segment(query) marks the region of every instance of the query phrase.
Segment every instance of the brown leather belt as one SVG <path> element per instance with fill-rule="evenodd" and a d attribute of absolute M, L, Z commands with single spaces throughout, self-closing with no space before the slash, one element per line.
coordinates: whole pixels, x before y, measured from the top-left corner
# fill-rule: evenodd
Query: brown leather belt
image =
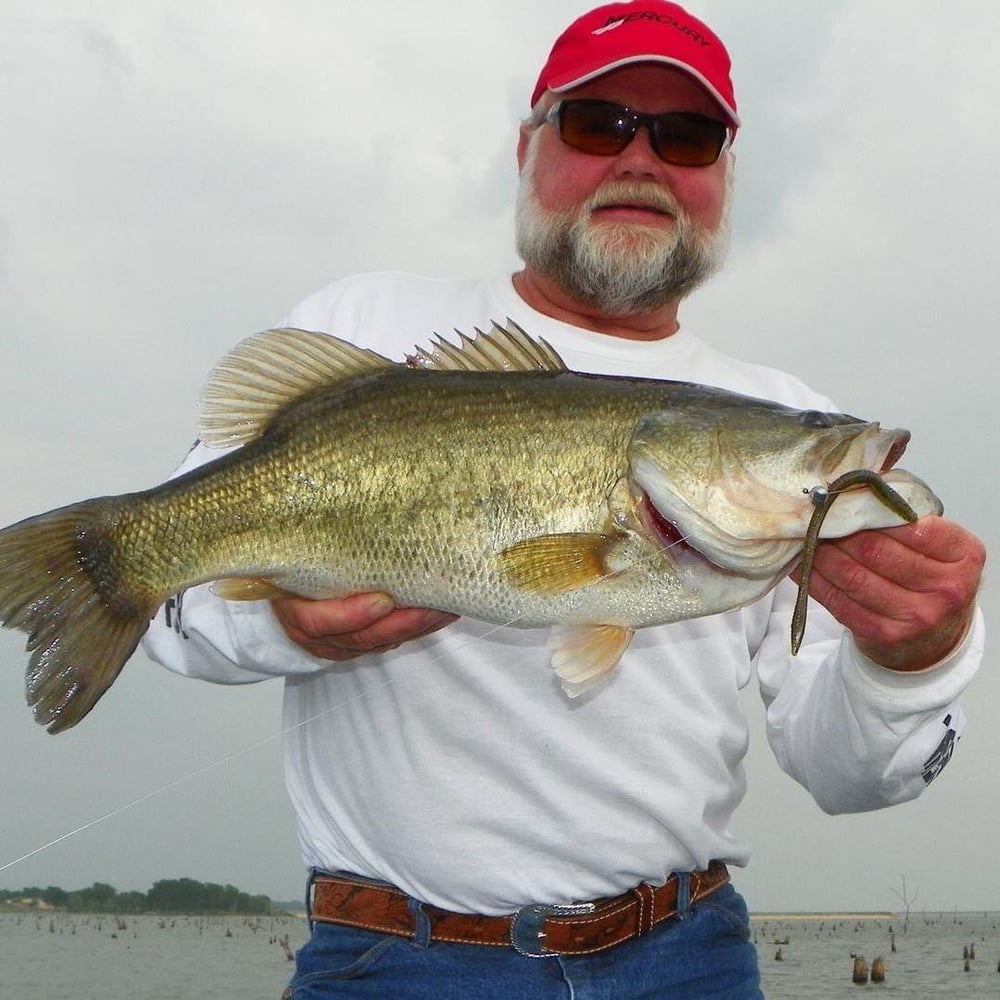
<path fill-rule="evenodd" d="M 584 903 L 527 905 L 509 916 L 484 916 L 451 912 L 426 904 L 421 907 L 431 922 L 431 941 L 511 947 L 528 956 L 581 955 L 599 952 L 641 935 L 677 914 L 679 878 L 673 874 L 664 885 L 655 888 L 644 883 L 617 897 Z M 313 880 L 310 914 L 311 921 L 336 924 L 412 938 L 416 936 L 416 920 L 405 894 L 394 887 L 346 876 L 319 874 Z M 689 873 L 689 897 L 692 904 L 709 896 L 731 880 L 725 864 L 713 861 L 706 871 Z"/>

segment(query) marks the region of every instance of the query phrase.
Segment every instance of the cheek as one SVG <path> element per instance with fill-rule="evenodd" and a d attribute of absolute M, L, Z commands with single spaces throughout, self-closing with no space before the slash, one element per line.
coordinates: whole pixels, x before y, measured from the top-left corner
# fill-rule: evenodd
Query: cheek
<path fill-rule="evenodd" d="M 547 211 L 560 211 L 573 210 L 590 197 L 606 178 L 610 159 L 588 156 L 576 152 L 565 146 L 552 135 L 546 134 L 538 137 L 536 141 L 539 145 L 528 154 L 533 192 L 541 207 Z"/>
<path fill-rule="evenodd" d="M 720 169 L 720 164 L 701 170 L 686 170 L 671 180 L 670 186 L 675 196 L 693 220 L 712 231 L 718 228 L 724 217 L 726 201 L 726 177 L 724 168 Z"/>
<path fill-rule="evenodd" d="M 541 206 L 548 211 L 562 211 L 574 209 L 591 196 L 600 185 L 603 176 L 597 171 L 585 168 L 591 164 L 582 165 L 563 162 L 560 166 L 551 166 L 543 171 L 537 169 L 534 176 L 534 191 Z"/>

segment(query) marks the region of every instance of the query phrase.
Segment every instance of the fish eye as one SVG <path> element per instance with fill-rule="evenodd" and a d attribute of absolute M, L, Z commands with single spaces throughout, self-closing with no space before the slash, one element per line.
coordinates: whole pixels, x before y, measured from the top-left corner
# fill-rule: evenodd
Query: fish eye
<path fill-rule="evenodd" d="M 811 410 L 802 411 L 799 417 L 799 423 L 804 427 L 812 429 L 821 429 L 833 427 L 833 421 L 828 414 L 821 411 Z"/>

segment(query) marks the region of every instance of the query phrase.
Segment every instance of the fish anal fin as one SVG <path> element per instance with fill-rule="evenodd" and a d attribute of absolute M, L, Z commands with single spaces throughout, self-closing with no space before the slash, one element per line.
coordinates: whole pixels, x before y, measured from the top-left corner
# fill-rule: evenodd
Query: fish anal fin
<path fill-rule="evenodd" d="M 593 533 L 566 533 L 562 534 L 540 536 L 522 541 L 502 551 L 498 557 L 508 579 L 516 587 L 543 595 L 552 596 L 593 585 L 610 575 L 605 561 L 612 539 L 609 535 Z"/>
<path fill-rule="evenodd" d="M 551 663 L 562 684 L 563 691 L 573 699 L 606 677 L 617 665 L 632 639 L 635 630 L 623 626 L 599 625 L 555 626 L 551 632 L 548 645 L 552 652 Z"/>
<path fill-rule="evenodd" d="M 211 590 L 214 595 L 222 599 L 232 601 L 246 601 L 269 600 L 301 596 L 283 588 L 271 580 L 262 577 L 244 578 L 233 577 L 215 581 L 211 586 Z"/>
<path fill-rule="evenodd" d="M 221 359 L 211 373 L 202 396 L 199 438 L 209 446 L 222 447 L 243 444 L 261 436 L 278 412 L 290 403 L 320 388 L 354 376 L 393 368 L 396 363 L 376 353 L 330 335 L 292 328 L 277 328 L 248 337 Z"/>

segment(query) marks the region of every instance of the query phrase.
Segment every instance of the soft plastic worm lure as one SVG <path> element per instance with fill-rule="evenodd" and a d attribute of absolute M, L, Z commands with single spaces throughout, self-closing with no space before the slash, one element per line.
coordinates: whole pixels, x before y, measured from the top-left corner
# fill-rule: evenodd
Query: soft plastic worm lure
<path fill-rule="evenodd" d="M 919 517 L 907 501 L 875 472 L 862 469 L 843 474 L 828 486 L 817 486 L 807 491 L 815 507 L 807 529 L 799 568 L 800 579 L 791 627 L 791 651 L 794 656 L 799 650 L 805 632 L 809 582 L 820 530 L 827 513 L 835 500 L 842 493 L 855 488 L 865 488 L 871 491 L 882 503 L 908 523 L 916 521 Z"/>

